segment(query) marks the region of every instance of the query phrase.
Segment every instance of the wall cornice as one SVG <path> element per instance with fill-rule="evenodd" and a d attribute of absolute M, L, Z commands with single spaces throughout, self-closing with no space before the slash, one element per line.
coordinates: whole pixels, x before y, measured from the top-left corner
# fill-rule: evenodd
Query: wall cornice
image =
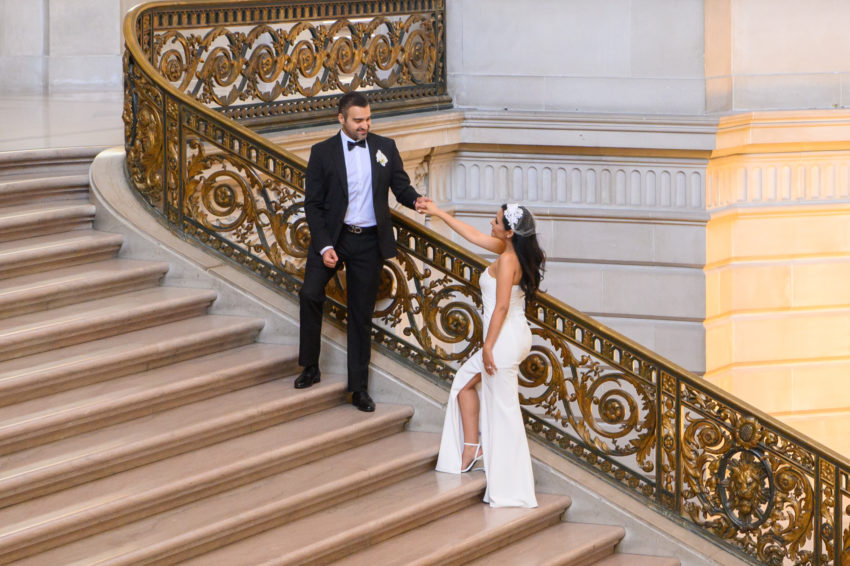
<path fill-rule="evenodd" d="M 752 112 L 722 116 L 718 119 L 715 149 L 711 157 L 715 159 L 731 156 L 771 153 L 789 153 L 819 151 L 850 151 L 850 110 L 837 109 L 833 110 L 811 110 Z"/>
<path fill-rule="evenodd" d="M 499 112 L 466 110 L 464 115 L 462 140 L 466 143 L 481 144 L 528 144 L 546 146 L 566 146 L 603 148 L 668 149 L 682 151 L 710 152 L 714 147 L 717 119 L 713 117 L 695 116 L 659 116 L 635 114 L 567 113 L 505 111 Z"/>
<path fill-rule="evenodd" d="M 401 149 L 428 146 L 437 147 L 461 145 L 465 148 L 479 150 L 489 146 L 489 151 L 508 151 L 514 153 L 550 153 L 580 155 L 624 155 L 708 159 L 714 147 L 717 121 L 715 117 L 689 116 L 691 117 L 539 112 L 491 112 L 455 109 L 445 111 L 376 118 L 373 122 L 373 131 L 395 138 Z M 336 123 L 293 131 L 267 132 L 267 136 L 296 153 L 305 150 L 338 130 Z"/>

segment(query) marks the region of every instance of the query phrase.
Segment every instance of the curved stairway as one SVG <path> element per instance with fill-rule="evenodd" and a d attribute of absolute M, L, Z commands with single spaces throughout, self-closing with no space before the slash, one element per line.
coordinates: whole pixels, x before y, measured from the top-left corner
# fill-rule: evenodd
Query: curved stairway
<path fill-rule="evenodd" d="M 327 564 L 574 564 L 673 566 L 677 560 L 612 554 L 625 531 L 618 527 L 561 522 L 570 501 L 566 496 L 539 494 L 539 509 L 492 509 L 480 503 L 485 484 L 482 472 L 455 476 L 433 472 L 439 440 L 437 435 L 405 431 L 412 408 L 382 404 L 374 414 L 360 413 L 347 404 L 343 376 L 327 375 L 309 390 L 295 391 L 290 380 L 298 370 L 294 346 L 255 343 L 263 320 L 206 314 L 216 294 L 208 290 L 159 286 L 168 265 L 120 257 L 122 237 L 91 230 L 95 208 L 89 204 L 84 162 L 47 169 L 32 166 L 46 157 L 36 152 L 15 168 L 15 155 L 0 155 L 0 564 L 44 565 L 87 564 Z"/>

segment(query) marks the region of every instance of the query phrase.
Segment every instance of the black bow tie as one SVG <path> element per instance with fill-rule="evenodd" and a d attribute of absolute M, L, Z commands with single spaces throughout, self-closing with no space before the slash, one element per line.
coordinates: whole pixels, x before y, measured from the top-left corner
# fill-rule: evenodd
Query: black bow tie
<path fill-rule="evenodd" d="M 358 146 L 364 148 L 366 148 L 366 140 L 365 138 L 355 142 L 349 141 L 347 141 L 347 147 L 349 151 L 353 149 L 354 147 Z"/>

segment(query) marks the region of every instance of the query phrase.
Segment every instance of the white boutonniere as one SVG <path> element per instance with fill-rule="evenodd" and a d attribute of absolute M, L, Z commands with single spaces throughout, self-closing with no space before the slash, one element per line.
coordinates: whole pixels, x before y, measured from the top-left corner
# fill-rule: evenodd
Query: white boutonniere
<path fill-rule="evenodd" d="M 378 150 L 376 154 L 376 160 L 382 167 L 386 165 L 388 161 L 387 157 L 383 154 L 381 150 Z"/>

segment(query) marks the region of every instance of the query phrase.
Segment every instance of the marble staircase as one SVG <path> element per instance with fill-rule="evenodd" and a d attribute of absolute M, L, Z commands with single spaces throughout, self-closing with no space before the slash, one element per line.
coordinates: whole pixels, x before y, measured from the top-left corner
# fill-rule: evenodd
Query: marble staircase
<path fill-rule="evenodd" d="M 382 404 L 370 415 L 348 405 L 343 376 L 325 374 L 320 385 L 295 391 L 290 380 L 298 372 L 295 347 L 255 341 L 265 321 L 257 318 L 213 315 L 206 312 L 217 296 L 211 290 L 160 286 L 168 264 L 121 257 L 122 236 L 94 231 L 85 175 L 58 158 L 51 166 L 37 167 L 38 152 L 15 165 L 10 155 L 0 157 L 0 565 L 159 564 L 248 565 L 261 564 L 537 564 L 675 566 L 678 560 L 614 553 L 625 533 L 622 527 L 563 522 L 571 498 L 540 493 L 538 509 L 491 509 L 480 502 L 485 485 L 483 472 L 454 476 L 433 472 L 439 439 L 435 434 L 405 430 L 413 411 L 409 406 Z"/>

